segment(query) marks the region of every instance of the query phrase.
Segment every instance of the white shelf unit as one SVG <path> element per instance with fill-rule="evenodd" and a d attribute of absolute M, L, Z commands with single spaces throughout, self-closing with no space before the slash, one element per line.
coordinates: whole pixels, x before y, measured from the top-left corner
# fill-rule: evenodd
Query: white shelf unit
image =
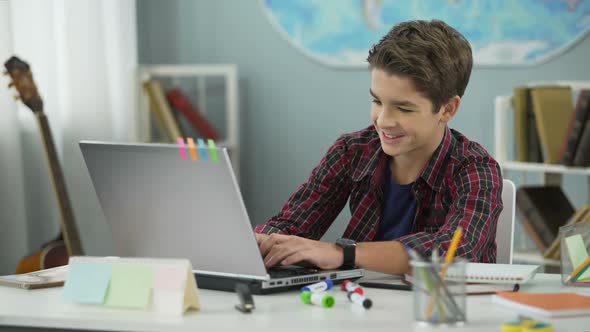
<path fill-rule="evenodd" d="M 205 115 L 207 114 L 207 101 L 206 84 L 205 79 L 213 77 L 223 77 L 225 81 L 225 115 L 226 137 L 221 141 L 216 143 L 219 146 L 227 147 L 229 152 L 234 170 L 237 178 L 239 179 L 240 162 L 239 131 L 238 88 L 238 83 L 237 66 L 234 64 L 184 64 L 180 65 L 170 64 L 163 64 L 161 65 L 143 65 L 139 67 L 138 74 L 139 99 L 138 102 L 139 111 L 137 115 L 138 131 L 138 139 L 144 142 L 148 142 L 151 137 L 151 128 L 150 121 L 151 115 L 149 111 L 149 101 L 142 88 L 142 83 L 153 78 L 165 78 L 176 79 L 190 77 L 196 78 L 197 82 L 197 95 L 199 111 Z"/>
<path fill-rule="evenodd" d="M 570 167 L 557 164 L 535 163 L 513 161 L 508 158 L 508 148 L 509 144 L 508 139 L 510 132 L 507 124 L 509 116 L 513 116 L 514 111 L 513 106 L 513 95 L 501 95 L 495 97 L 494 104 L 494 156 L 499 163 L 503 172 L 514 171 L 522 171 L 521 182 L 526 184 L 526 176 L 527 172 L 532 172 L 540 174 L 541 178 L 541 182 L 545 185 L 561 185 L 563 175 L 581 175 L 587 177 L 588 185 L 588 197 L 590 197 L 590 167 Z M 583 88 L 590 88 L 590 82 L 582 81 L 554 81 L 550 82 L 536 82 L 528 84 L 526 86 L 552 85 L 560 85 L 569 86 L 576 90 Z"/>
<path fill-rule="evenodd" d="M 501 95 L 495 97 L 494 104 L 494 156 L 501 168 L 504 176 L 510 171 L 517 171 L 521 172 L 521 183 L 527 183 L 527 173 L 538 173 L 541 177 L 541 181 L 543 185 L 561 185 L 563 175 L 573 175 L 586 176 L 588 183 L 588 196 L 590 199 L 590 167 L 569 167 L 564 165 L 540 163 L 522 162 L 510 160 L 508 156 L 508 146 L 513 143 L 508 140 L 510 132 L 508 126 L 508 117 L 513 116 L 514 111 L 513 106 L 513 95 Z M 559 266 L 559 261 L 543 258 L 542 254 L 537 251 L 525 250 L 525 251 L 514 251 L 514 263 L 537 264 L 542 266 L 545 271 L 558 272 Z M 536 82 L 527 84 L 527 86 L 550 85 L 560 85 L 569 86 L 576 90 L 583 88 L 590 88 L 590 82 L 580 81 L 553 81 L 549 82 Z M 525 241 L 522 237 L 520 241 Z"/>

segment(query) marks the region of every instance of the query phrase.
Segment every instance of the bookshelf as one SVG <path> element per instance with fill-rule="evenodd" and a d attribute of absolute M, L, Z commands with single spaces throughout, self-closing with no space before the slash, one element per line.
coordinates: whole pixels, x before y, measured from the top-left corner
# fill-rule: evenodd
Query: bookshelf
<path fill-rule="evenodd" d="M 138 71 L 138 90 L 137 137 L 140 142 L 149 142 L 152 136 L 151 129 L 151 114 L 148 99 L 142 88 L 143 82 L 154 78 L 178 80 L 182 78 L 191 78 L 196 80 L 196 90 L 197 102 L 199 110 L 203 115 L 207 115 L 207 102 L 208 98 L 206 80 L 221 77 L 225 85 L 224 101 L 225 109 L 225 137 L 216 145 L 228 148 L 236 176 L 239 180 L 240 160 L 239 133 L 238 88 L 237 66 L 233 64 L 184 64 L 180 65 L 170 64 L 163 64 L 159 65 L 140 65 Z"/>
<path fill-rule="evenodd" d="M 521 183 L 527 183 L 526 179 L 527 173 L 538 173 L 541 177 L 541 182 L 545 185 L 561 185 L 563 175 L 578 175 L 585 176 L 588 183 L 588 197 L 590 197 L 590 167 L 571 167 L 555 164 L 520 162 L 511 160 L 508 156 L 508 147 L 512 142 L 508 143 L 512 133 L 508 127 L 508 118 L 513 116 L 514 111 L 512 105 L 513 98 L 512 95 L 501 95 L 495 97 L 494 104 L 494 157 L 499 163 L 503 173 L 511 171 L 518 171 L 522 172 Z M 571 86 L 574 90 L 582 88 L 590 88 L 590 82 L 580 81 L 557 81 L 553 82 L 537 82 L 528 84 L 528 86 L 535 86 L 547 84 Z"/>
<path fill-rule="evenodd" d="M 513 132 L 513 128 L 509 128 L 509 118 L 514 117 L 513 100 L 513 95 L 497 95 L 494 100 L 494 157 L 498 162 L 502 170 L 503 175 L 506 176 L 511 171 L 516 172 L 520 172 L 520 183 L 527 183 L 527 176 L 532 173 L 540 176 L 541 183 L 544 185 L 562 185 L 562 179 L 564 175 L 572 175 L 585 177 L 587 182 L 588 189 L 587 196 L 590 201 L 590 167 L 573 167 L 557 164 L 522 162 L 512 160 L 509 156 L 509 146 L 513 144 L 512 136 Z M 559 271 L 559 261 L 544 258 L 542 254 L 536 250 L 529 250 L 514 251 L 514 263 L 539 264 L 545 272 L 552 272 Z M 546 82 L 534 82 L 525 85 L 529 86 L 550 85 L 560 85 L 569 86 L 574 90 L 578 90 L 582 88 L 590 88 L 590 81 L 550 81 Z"/>

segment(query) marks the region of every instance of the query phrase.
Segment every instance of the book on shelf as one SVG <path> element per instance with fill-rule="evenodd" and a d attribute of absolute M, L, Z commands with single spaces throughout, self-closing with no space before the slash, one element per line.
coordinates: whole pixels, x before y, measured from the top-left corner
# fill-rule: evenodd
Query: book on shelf
<path fill-rule="evenodd" d="M 576 211 L 568 220 L 563 226 L 568 226 L 573 224 L 590 222 L 590 204 L 586 204 L 581 208 Z M 556 237 L 549 247 L 548 247 L 543 254 L 544 258 L 559 260 L 561 255 L 560 252 L 560 241 L 559 237 Z"/>
<path fill-rule="evenodd" d="M 541 252 L 545 252 L 557 237 L 558 233 L 559 227 L 565 224 L 570 217 L 574 214 L 574 208 L 559 186 L 525 186 L 519 188 L 516 193 L 516 209 L 521 218 L 521 222 L 525 231 L 533 240 Z"/>
<path fill-rule="evenodd" d="M 535 116 L 535 120 L 541 145 L 541 149 L 545 163 L 557 164 L 561 162 L 561 154 L 563 143 L 567 138 L 569 122 L 573 113 L 572 90 L 567 86 L 539 86 L 531 88 L 530 92 L 533 112 Z"/>
<path fill-rule="evenodd" d="M 543 162 L 543 157 L 540 140 L 537 128 L 536 117 L 535 113 L 532 108 L 531 93 L 531 88 L 522 86 L 513 88 L 514 129 L 516 145 L 515 147 L 517 160 L 523 162 Z"/>
<path fill-rule="evenodd" d="M 566 139 L 564 142 L 562 149 L 562 163 L 567 166 L 573 166 L 575 157 L 578 151 L 583 154 L 586 153 L 578 149 L 582 134 L 590 119 L 589 113 L 590 113 L 590 89 L 581 89 L 579 93 L 573 115 L 571 118 Z"/>
<path fill-rule="evenodd" d="M 54 287 L 62 286 L 64 283 L 67 276 L 68 269 L 68 265 L 61 266 L 27 273 L 11 275 L 0 276 L 0 285 L 5 286 L 26 289 L 32 289 Z"/>
<path fill-rule="evenodd" d="M 174 109 L 178 110 L 187 120 L 200 134 L 204 138 L 216 140 L 219 140 L 221 136 L 217 130 L 206 118 L 199 110 L 196 106 L 193 105 L 188 97 L 179 89 L 175 88 L 167 92 L 167 99 Z"/>
<path fill-rule="evenodd" d="M 586 167 L 590 167 L 590 115 L 586 116 L 585 124 L 583 127 L 581 135 L 578 143 L 573 161 L 573 166 Z"/>
<path fill-rule="evenodd" d="M 529 108 L 528 97 L 529 88 L 520 86 L 514 88 L 513 91 L 514 127 L 516 160 L 521 162 L 525 162 L 529 161 L 528 136 L 527 113 Z"/>
<path fill-rule="evenodd" d="M 166 98 L 164 89 L 161 82 L 157 80 L 147 80 L 143 85 L 145 91 L 149 98 L 151 111 L 154 115 L 160 127 L 164 132 L 169 142 L 176 142 L 177 138 L 184 136 L 181 130 L 177 119 Z"/>

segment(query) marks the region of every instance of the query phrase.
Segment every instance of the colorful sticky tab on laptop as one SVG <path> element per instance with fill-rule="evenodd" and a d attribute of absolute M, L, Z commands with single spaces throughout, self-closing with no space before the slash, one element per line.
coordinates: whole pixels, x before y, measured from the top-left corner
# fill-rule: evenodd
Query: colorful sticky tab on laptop
<path fill-rule="evenodd" d="M 208 139 L 208 143 L 211 159 L 213 161 L 218 161 L 217 151 L 216 148 L 215 143 L 213 139 Z"/>
<path fill-rule="evenodd" d="M 188 141 L 189 150 L 193 161 L 194 160 L 198 160 L 197 152 L 196 151 L 195 144 L 193 138 L 187 138 L 187 143 Z"/>
<path fill-rule="evenodd" d="M 203 160 L 207 160 L 208 158 L 207 153 L 207 149 L 205 143 L 203 139 L 197 139 L 198 144 L 200 153 Z"/>
<path fill-rule="evenodd" d="M 180 155 L 183 160 L 187 160 L 186 148 L 185 147 L 184 141 L 182 137 L 180 137 L 176 139 L 178 140 L 177 141 L 179 148 Z"/>
<path fill-rule="evenodd" d="M 215 162 L 218 161 L 218 156 L 217 149 L 215 143 L 213 139 L 207 139 L 207 143 L 202 139 L 197 139 L 198 151 L 193 138 L 187 138 L 186 146 L 183 138 L 179 137 L 177 140 L 178 145 L 181 159 L 186 160 L 188 159 L 187 152 L 187 146 L 191 156 L 192 161 L 197 161 L 199 158 L 199 153 L 202 160 L 207 160 L 209 159 Z"/>
<path fill-rule="evenodd" d="M 199 309 L 199 305 L 196 282 L 192 273 L 192 267 L 189 260 L 179 259 L 121 258 L 111 259 L 96 257 L 80 256 L 82 257 L 71 257 L 69 263 L 69 272 L 64 286 L 63 297 L 66 301 L 82 304 L 88 304 L 103 305 L 118 308 L 133 308 L 168 314 L 180 315 L 190 308 Z"/>

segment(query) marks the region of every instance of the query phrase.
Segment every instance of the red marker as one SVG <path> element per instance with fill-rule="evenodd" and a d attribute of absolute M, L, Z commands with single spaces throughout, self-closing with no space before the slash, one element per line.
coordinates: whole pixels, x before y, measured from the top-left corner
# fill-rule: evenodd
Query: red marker
<path fill-rule="evenodd" d="M 346 280 L 342 282 L 341 287 L 342 290 L 347 292 L 352 292 L 356 293 L 360 295 L 364 295 L 364 291 L 361 286 L 357 285 L 359 284 L 354 283 L 349 280 Z"/>

